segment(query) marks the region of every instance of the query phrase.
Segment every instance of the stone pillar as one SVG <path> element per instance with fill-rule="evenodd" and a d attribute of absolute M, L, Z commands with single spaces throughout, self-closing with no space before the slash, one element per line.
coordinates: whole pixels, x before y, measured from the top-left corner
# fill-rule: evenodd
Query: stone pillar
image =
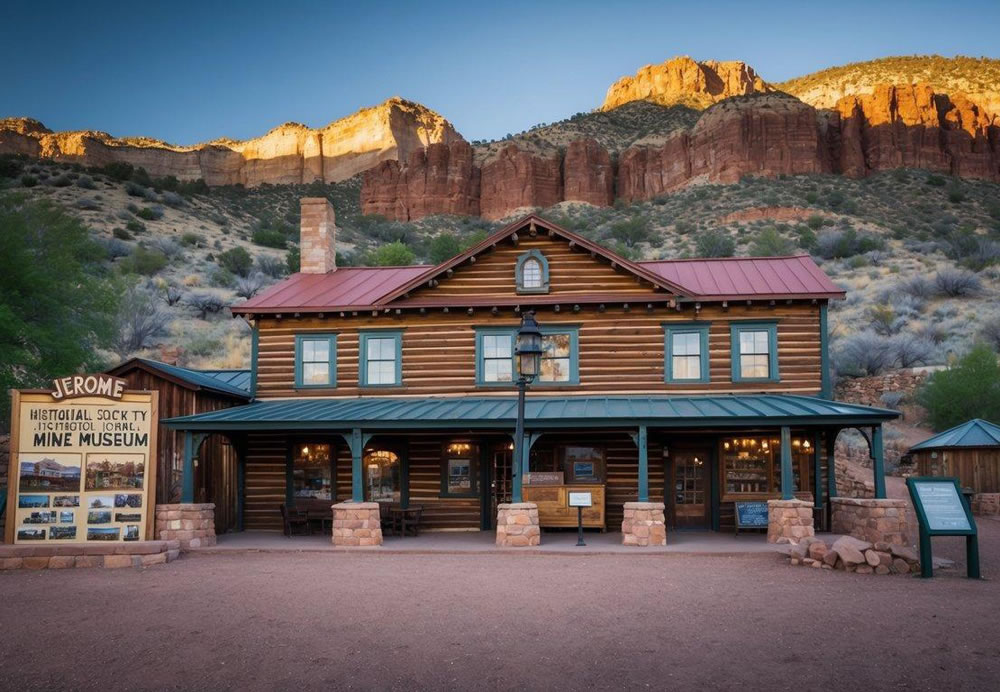
<path fill-rule="evenodd" d="M 300 203 L 300 272 L 311 274 L 325 274 L 336 270 L 335 256 L 336 250 L 336 229 L 334 208 L 326 198 L 301 198 Z"/>
<path fill-rule="evenodd" d="M 332 506 L 333 515 L 332 534 L 332 541 L 335 546 L 346 547 L 372 547 L 382 545 L 383 541 L 380 517 L 380 505 L 376 502 L 342 502 Z"/>
<path fill-rule="evenodd" d="M 216 545 L 214 514 L 215 505 L 211 503 L 200 504 L 194 503 L 179 503 L 177 504 L 158 504 L 155 509 L 155 528 L 154 537 L 159 540 L 171 541 L 175 540 L 179 541 L 181 551 L 187 551 L 194 548 Z"/>
<path fill-rule="evenodd" d="M 628 546 L 666 546 L 665 504 L 654 502 L 625 502 L 624 507 L 624 518 L 622 524 L 622 544 Z"/>
<path fill-rule="evenodd" d="M 872 543 L 884 543 L 896 545 L 909 545 L 906 514 L 907 502 L 903 499 L 833 497 L 831 501 L 832 509 L 832 533 L 847 535 Z"/>
<path fill-rule="evenodd" d="M 772 543 L 798 543 L 801 539 L 815 536 L 813 520 L 813 508 L 812 503 L 796 499 L 790 500 L 768 500 L 768 523 L 767 542 Z"/>
<path fill-rule="evenodd" d="M 503 503 L 498 505 L 498 511 L 496 537 L 496 546 L 501 547 L 530 547 L 540 545 L 540 531 L 537 504 L 529 502 Z"/>

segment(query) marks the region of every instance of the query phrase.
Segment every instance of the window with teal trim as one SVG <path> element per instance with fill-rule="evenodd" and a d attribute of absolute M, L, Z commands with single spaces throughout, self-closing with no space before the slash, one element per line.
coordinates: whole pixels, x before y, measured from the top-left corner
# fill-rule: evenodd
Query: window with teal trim
<path fill-rule="evenodd" d="M 484 386 L 499 386 L 510 385 L 514 380 L 514 338 L 515 328 L 481 328 L 476 330 L 476 377 L 477 385 Z"/>
<path fill-rule="evenodd" d="M 709 383 L 709 361 L 708 346 L 709 324 L 689 324 L 665 325 L 665 381 L 669 383 Z"/>
<path fill-rule="evenodd" d="M 732 378 L 734 382 L 779 381 L 777 353 L 777 324 L 772 322 L 735 323 L 731 327 L 732 355 Z"/>
<path fill-rule="evenodd" d="M 361 361 L 360 366 L 361 386 L 367 387 L 390 386 L 401 386 L 401 348 L 402 332 L 393 332 L 379 331 L 360 334 L 360 347 Z"/>
<path fill-rule="evenodd" d="M 322 387 L 328 388 L 336 386 L 336 334 L 315 334 L 313 335 L 297 335 L 295 345 L 295 384 L 297 388 Z"/>
<path fill-rule="evenodd" d="M 517 378 L 514 351 L 516 327 L 484 328 L 476 329 L 476 381 L 478 386 L 510 386 Z M 539 377 L 535 381 L 535 385 L 573 385 L 579 383 L 578 346 L 578 326 L 555 326 L 541 327 L 543 352 L 541 357 Z"/>
<path fill-rule="evenodd" d="M 578 371 L 578 328 L 542 327 L 542 351 L 538 382 L 545 384 L 575 384 L 579 382 Z"/>
<path fill-rule="evenodd" d="M 516 289 L 519 294 L 549 293 L 549 271 L 547 259 L 539 250 L 533 249 L 519 255 L 515 266 L 516 282 Z"/>

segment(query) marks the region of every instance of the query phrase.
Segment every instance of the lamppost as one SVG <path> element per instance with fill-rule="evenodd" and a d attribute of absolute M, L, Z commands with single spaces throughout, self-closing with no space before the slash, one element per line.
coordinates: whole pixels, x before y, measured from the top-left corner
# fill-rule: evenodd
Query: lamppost
<path fill-rule="evenodd" d="M 522 322 L 516 336 L 515 354 L 517 363 L 518 377 L 517 383 L 518 391 L 518 404 L 514 446 L 514 459 L 512 465 L 514 476 L 512 501 L 516 503 L 522 502 L 524 439 L 525 398 L 527 385 L 538 376 L 542 351 L 542 334 L 535 320 L 533 311 L 528 311 L 522 317 Z"/>

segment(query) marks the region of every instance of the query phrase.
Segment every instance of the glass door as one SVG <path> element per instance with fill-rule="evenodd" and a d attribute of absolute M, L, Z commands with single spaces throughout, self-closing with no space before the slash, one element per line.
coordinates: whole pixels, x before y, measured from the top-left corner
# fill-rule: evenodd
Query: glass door
<path fill-rule="evenodd" d="M 671 484 L 673 495 L 675 526 L 679 528 L 708 528 L 708 469 L 709 449 L 690 449 L 688 450 L 671 450 L 673 459 Z"/>
<path fill-rule="evenodd" d="M 512 459 L 513 453 L 511 443 L 497 444 L 493 449 L 492 460 L 492 469 L 490 497 L 491 516 L 489 525 L 495 528 L 498 503 L 510 503 L 512 494 Z"/>

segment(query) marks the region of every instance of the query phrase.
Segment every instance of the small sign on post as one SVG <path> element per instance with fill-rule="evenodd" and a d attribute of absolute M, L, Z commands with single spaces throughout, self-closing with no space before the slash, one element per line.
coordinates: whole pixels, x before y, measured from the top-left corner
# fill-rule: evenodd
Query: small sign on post
<path fill-rule="evenodd" d="M 967 553 L 967 577 L 975 579 L 980 579 L 977 529 L 969 506 L 962 498 L 957 478 L 929 477 L 916 477 L 907 479 L 907 487 L 918 518 L 920 542 L 921 577 L 928 578 L 933 577 L 933 565 L 931 538 L 935 536 L 965 536 Z"/>
<path fill-rule="evenodd" d="M 586 546 L 583 537 L 583 528 L 582 509 L 586 507 L 591 507 L 593 503 L 592 498 L 592 493 L 589 491 L 570 491 L 568 497 L 568 506 L 578 508 L 578 541 L 577 546 Z"/>

